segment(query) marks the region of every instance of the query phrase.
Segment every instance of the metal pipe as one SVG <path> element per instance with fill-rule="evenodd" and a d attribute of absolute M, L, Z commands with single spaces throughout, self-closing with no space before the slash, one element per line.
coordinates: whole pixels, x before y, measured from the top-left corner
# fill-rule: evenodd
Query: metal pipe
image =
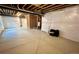
<path fill-rule="evenodd" d="M 8 9 L 14 10 L 27 13 L 35 14 L 40 15 L 44 15 L 40 13 L 39 13 L 26 10 L 14 8 L 6 6 L 0 5 L 0 7 Z"/>

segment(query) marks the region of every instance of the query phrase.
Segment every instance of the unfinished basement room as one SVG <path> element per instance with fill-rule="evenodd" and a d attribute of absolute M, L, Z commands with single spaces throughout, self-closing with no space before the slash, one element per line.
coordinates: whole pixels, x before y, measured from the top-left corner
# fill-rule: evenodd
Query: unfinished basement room
<path fill-rule="evenodd" d="M 77 4 L 0 4 L 0 54 L 78 54 L 79 52 L 79 5 Z"/>

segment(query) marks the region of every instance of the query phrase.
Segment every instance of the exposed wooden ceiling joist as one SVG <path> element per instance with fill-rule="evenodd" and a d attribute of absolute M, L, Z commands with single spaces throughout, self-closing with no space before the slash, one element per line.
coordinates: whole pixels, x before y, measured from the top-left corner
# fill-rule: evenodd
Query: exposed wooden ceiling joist
<path fill-rule="evenodd" d="M 12 15 L 12 10 L 8 10 L 10 11 L 10 15 Z"/>
<path fill-rule="evenodd" d="M 3 9 L 2 7 L 2 14 L 6 14 L 5 13 Z"/>
<path fill-rule="evenodd" d="M 19 4 L 17 4 L 17 8 L 20 9 L 19 6 Z"/>
<path fill-rule="evenodd" d="M 36 6 L 36 8 L 32 10 L 36 12 L 37 10 L 37 12 L 41 12 L 41 11 L 43 8 L 44 7 L 48 5 L 44 4 L 46 5 L 43 4 L 41 5 Z"/>
<path fill-rule="evenodd" d="M 18 12 L 15 11 L 14 10 L 12 15 L 14 15 Z"/>
<path fill-rule="evenodd" d="M 5 8 L 12 10 L 21 11 L 19 12 L 29 13 L 33 14 L 42 15 L 41 13 L 34 12 L 26 10 L 13 8 L 11 7 L 0 5 L 0 7 Z"/>
<path fill-rule="evenodd" d="M 33 10 L 38 7 L 34 7 L 30 9 Z"/>
<path fill-rule="evenodd" d="M 5 13 L 7 14 L 7 9 L 5 9 Z"/>
<path fill-rule="evenodd" d="M 56 8 L 60 7 L 65 4 L 57 4 L 53 6 L 52 7 L 45 10 L 46 11 L 48 11 L 55 8 Z"/>
<path fill-rule="evenodd" d="M 30 5 L 30 6 L 25 9 L 28 9 L 34 5 Z"/>
<path fill-rule="evenodd" d="M 47 6 L 47 4 L 43 4 L 39 6 L 37 6 L 39 7 L 34 10 L 43 9 L 43 7 Z"/>
<path fill-rule="evenodd" d="M 7 9 L 7 14 L 9 14 L 9 9 Z"/>
<path fill-rule="evenodd" d="M 18 11 L 21 12 L 34 14 L 43 15 L 43 14 L 48 12 L 62 9 L 68 7 L 75 5 L 73 4 L 5 4 L 7 5 L 0 4 L 0 8 L 7 9 L 7 12 L 6 10 L 2 10 L 0 13 L 2 13 L 6 14 L 4 13 L 9 14 L 15 15 L 16 14 L 15 11 L 18 12 Z"/>
<path fill-rule="evenodd" d="M 22 8 L 23 10 L 24 8 L 27 4 L 24 4 Z"/>
<path fill-rule="evenodd" d="M 41 9 L 44 9 L 54 6 L 54 4 L 51 4 L 48 6 Z"/>
<path fill-rule="evenodd" d="M 51 9 L 44 11 L 45 13 L 58 10 L 63 9 L 67 7 L 76 6 L 74 4 L 68 5 L 70 4 L 64 4 L 66 5 L 61 5 L 54 7 Z"/>
<path fill-rule="evenodd" d="M 43 4 L 39 6 L 39 8 L 43 8 L 43 7 L 47 6 L 47 4 Z"/>
<path fill-rule="evenodd" d="M 50 4 L 49 5 L 49 6 L 42 7 L 42 8 L 37 11 L 41 11 L 42 13 L 42 10 L 45 10 L 50 7 L 54 5 Z"/>
<path fill-rule="evenodd" d="M 2 15 L 2 9 L 0 7 L 0 12 Z"/>

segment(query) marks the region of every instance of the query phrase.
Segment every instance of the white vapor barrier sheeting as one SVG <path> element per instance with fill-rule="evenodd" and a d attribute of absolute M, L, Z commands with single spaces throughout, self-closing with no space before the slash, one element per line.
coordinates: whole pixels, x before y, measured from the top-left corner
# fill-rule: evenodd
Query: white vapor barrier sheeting
<path fill-rule="evenodd" d="M 48 32 L 49 29 L 56 29 L 60 30 L 60 36 L 64 37 L 68 39 L 72 39 L 71 40 L 79 42 L 79 6 L 75 6 L 67 8 L 60 10 L 56 11 L 47 13 L 42 17 L 42 29 L 40 30 L 47 32 Z"/>
<path fill-rule="evenodd" d="M 0 35 L 1 33 L 4 29 L 4 28 L 1 16 L 0 17 Z"/>
<path fill-rule="evenodd" d="M 7 29 L 20 27 L 20 21 L 19 17 L 14 17 L 6 16 L 2 16 L 3 24 L 4 22 L 4 27 Z"/>
<path fill-rule="evenodd" d="M 4 29 L 2 19 L 0 15 L 0 30 L 3 30 Z"/>

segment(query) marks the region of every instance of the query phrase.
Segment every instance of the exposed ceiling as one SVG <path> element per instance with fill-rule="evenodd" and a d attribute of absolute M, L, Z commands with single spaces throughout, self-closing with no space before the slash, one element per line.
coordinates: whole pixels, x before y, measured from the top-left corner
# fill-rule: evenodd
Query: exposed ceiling
<path fill-rule="evenodd" d="M 40 14 L 38 15 L 44 14 L 48 12 L 54 11 L 68 7 L 74 6 L 78 4 L 0 4 L 0 14 L 7 15 L 16 15 L 18 11 L 21 12 L 27 13 Z"/>

